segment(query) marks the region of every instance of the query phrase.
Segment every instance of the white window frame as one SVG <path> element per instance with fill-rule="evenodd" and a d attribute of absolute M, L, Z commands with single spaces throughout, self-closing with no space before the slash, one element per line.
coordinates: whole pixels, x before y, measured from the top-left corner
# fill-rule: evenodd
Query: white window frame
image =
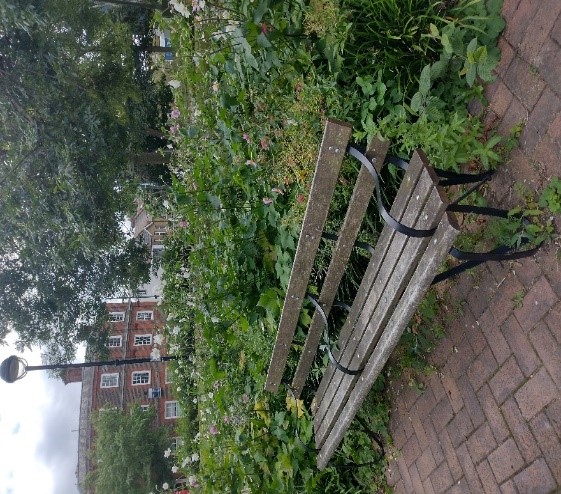
<path fill-rule="evenodd" d="M 139 321 L 151 321 L 154 319 L 153 315 L 153 311 L 138 311 L 136 314 L 136 320 Z"/>
<path fill-rule="evenodd" d="M 184 445 L 184 439 L 181 437 L 172 437 L 171 440 L 170 448 L 173 454 L 176 454 L 177 449 Z"/>
<path fill-rule="evenodd" d="M 178 400 L 173 400 L 175 401 L 166 401 L 165 404 L 165 419 L 175 419 L 181 417 L 181 410 Z"/>
<path fill-rule="evenodd" d="M 134 336 L 134 346 L 143 346 L 152 345 L 153 334 L 139 334 Z M 143 339 L 148 338 L 147 342 Z"/>
<path fill-rule="evenodd" d="M 101 374 L 100 385 L 101 388 L 111 388 L 118 387 L 119 385 L 119 373 L 103 373 L 105 374 Z"/>
<path fill-rule="evenodd" d="M 140 407 L 141 411 L 144 413 L 149 411 L 150 409 L 150 405 L 146 404 L 141 404 Z"/>
<path fill-rule="evenodd" d="M 112 322 L 123 322 L 125 319 L 125 312 L 121 312 L 113 311 L 114 312 L 109 312 L 109 321 Z"/>
<path fill-rule="evenodd" d="M 107 346 L 107 347 L 111 348 L 115 348 L 122 347 L 122 335 L 112 335 L 108 337 Z M 112 340 L 114 342 L 118 342 L 118 344 L 112 344 Z"/>
<path fill-rule="evenodd" d="M 131 375 L 131 384 L 134 386 L 145 385 L 149 385 L 151 382 L 151 371 L 149 370 L 144 370 L 140 371 L 133 371 Z M 142 376 L 147 376 L 147 381 L 145 377 Z M 137 382 L 134 381 L 136 380 Z"/>

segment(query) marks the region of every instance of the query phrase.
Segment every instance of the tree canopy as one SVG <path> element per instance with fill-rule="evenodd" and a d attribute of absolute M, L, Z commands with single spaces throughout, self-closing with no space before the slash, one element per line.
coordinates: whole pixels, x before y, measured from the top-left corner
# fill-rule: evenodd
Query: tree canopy
<path fill-rule="evenodd" d="M 4 236 L 0 249 L 0 312 L 9 329 L 17 332 L 20 346 L 49 345 L 50 360 L 70 360 L 78 342 L 98 343 L 103 340 L 104 299 L 146 281 L 148 274 L 148 254 L 144 247 L 124 234 L 124 219 L 134 211 L 137 182 L 130 158 L 140 152 L 153 151 L 158 145 L 146 132 L 165 118 L 165 106 L 169 100 L 169 92 L 164 85 L 153 83 L 146 60 L 133 47 L 134 39 L 149 37 L 150 11 L 141 7 L 101 8 L 86 0 L 0 0 L 0 174 L 0 219 Z"/>
<path fill-rule="evenodd" d="M 165 427 L 153 427 L 155 415 L 153 407 L 144 412 L 136 405 L 129 414 L 121 410 L 111 409 L 98 412 L 94 419 L 94 438 L 90 461 L 96 466 L 86 479 L 86 484 L 92 487 L 96 494 L 137 494 L 141 492 L 147 492 L 166 481 L 170 483 L 172 478 L 170 461 L 165 458 L 164 453 L 169 447 L 171 440 Z"/>

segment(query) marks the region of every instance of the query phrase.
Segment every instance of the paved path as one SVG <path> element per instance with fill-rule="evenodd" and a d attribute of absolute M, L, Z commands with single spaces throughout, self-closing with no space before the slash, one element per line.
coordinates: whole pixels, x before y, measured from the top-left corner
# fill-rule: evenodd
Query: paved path
<path fill-rule="evenodd" d="M 462 313 L 447 330 L 447 336 L 431 357 L 439 372 L 425 379 L 426 389 L 422 396 L 401 382 L 393 383 L 394 396 L 391 423 L 397 458 L 390 462 L 388 478 L 396 493 L 419 494 L 440 493 L 541 494 L 561 492 L 561 247 L 552 244 L 532 258 L 510 263 L 491 263 L 461 277 L 451 288 L 451 297 L 463 301 Z M 500 43 L 502 57 L 497 81 L 486 91 L 491 104 L 486 119 L 504 133 L 521 120 L 525 123 L 520 149 L 513 152 L 511 162 L 502 168 L 491 184 L 489 195 L 491 205 L 509 206 L 522 203 L 513 187 L 515 182 L 523 183 L 532 190 L 540 190 L 551 176 L 561 176 L 561 0 L 505 0 L 502 12 L 508 24 Z"/>

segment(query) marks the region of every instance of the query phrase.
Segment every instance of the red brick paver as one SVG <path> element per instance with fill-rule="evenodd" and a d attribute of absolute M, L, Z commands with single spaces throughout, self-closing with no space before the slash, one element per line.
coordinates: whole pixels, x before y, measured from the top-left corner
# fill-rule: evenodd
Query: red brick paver
<path fill-rule="evenodd" d="M 449 289 L 453 299 L 463 301 L 462 315 L 447 327 L 447 336 L 432 354 L 431 360 L 438 370 L 424 379 L 425 390 L 421 395 L 399 380 L 391 384 L 393 392 L 391 431 L 395 441 L 387 479 L 397 493 L 418 494 L 445 493 L 542 494 L 561 493 L 561 266 L 561 249 L 555 242 L 531 258 L 509 263 L 497 263 L 477 268 L 474 276 L 463 274 Z M 489 188 L 489 203 L 508 208 L 522 203 L 513 186 L 518 181 L 532 190 L 541 190 L 553 176 L 561 176 L 561 0 L 504 0 L 503 12 L 507 25 L 499 44 L 502 56 L 497 72 L 497 81 L 486 88 L 489 105 L 485 121 L 505 135 L 515 124 L 524 123 L 520 149 L 513 152 L 509 163 L 500 168 Z"/>

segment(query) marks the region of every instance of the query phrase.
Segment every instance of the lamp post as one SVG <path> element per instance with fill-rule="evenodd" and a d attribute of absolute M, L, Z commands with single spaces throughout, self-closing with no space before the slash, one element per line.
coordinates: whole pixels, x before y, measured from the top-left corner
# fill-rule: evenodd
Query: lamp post
<path fill-rule="evenodd" d="M 77 368 L 98 367 L 108 365 L 120 366 L 121 365 L 163 361 L 176 360 L 177 356 L 173 355 L 154 358 L 152 357 L 115 360 L 64 364 L 58 364 L 36 365 L 32 366 L 28 365 L 27 361 L 21 357 L 13 355 L 5 359 L 0 365 L 0 378 L 9 384 L 25 377 L 28 371 L 41 370 L 57 370 L 73 368 Z"/>

